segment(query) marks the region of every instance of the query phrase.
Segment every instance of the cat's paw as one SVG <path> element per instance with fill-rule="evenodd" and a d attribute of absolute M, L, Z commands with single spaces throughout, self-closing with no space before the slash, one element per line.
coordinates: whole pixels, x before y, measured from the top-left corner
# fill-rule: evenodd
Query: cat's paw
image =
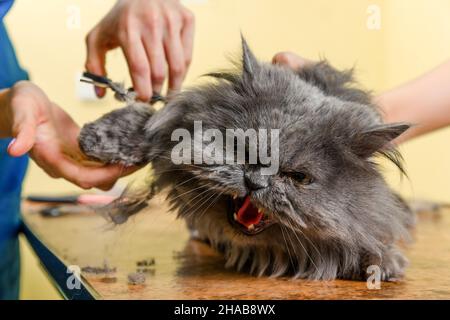
<path fill-rule="evenodd" d="M 369 257 L 364 265 L 364 269 L 367 273 L 367 276 L 376 272 L 375 276 L 382 281 L 395 282 L 401 280 L 404 276 L 405 270 L 408 264 L 408 260 L 404 256 L 398 249 L 394 248 L 389 248 L 382 254 L 382 258 L 377 257 L 373 256 Z"/>
<path fill-rule="evenodd" d="M 140 165 L 146 163 L 148 148 L 145 137 L 145 125 L 152 115 L 153 111 L 147 104 L 135 103 L 127 107 L 110 112 L 94 122 L 86 124 L 82 129 L 78 139 L 80 148 L 83 153 L 90 158 L 105 163 L 121 163 L 125 165 Z"/>
<path fill-rule="evenodd" d="M 397 250 L 392 250 L 394 251 L 390 251 L 389 255 L 385 256 L 383 261 L 381 265 L 381 281 L 389 281 L 393 282 L 401 280 L 404 276 L 405 270 L 408 264 L 408 260 Z"/>

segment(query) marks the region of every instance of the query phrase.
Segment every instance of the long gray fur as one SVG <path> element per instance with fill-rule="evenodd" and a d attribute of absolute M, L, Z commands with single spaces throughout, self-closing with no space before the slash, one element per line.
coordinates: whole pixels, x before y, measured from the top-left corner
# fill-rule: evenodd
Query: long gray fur
<path fill-rule="evenodd" d="M 390 141 L 408 129 L 408 124 L 383 124 L 380 114 L 368 93 L 355 87 L 351 71 L 339 72 L 324 61 L 298 71 L 257 61 L 243 39 L 243 56 L 241 65 L 234 71 L 221 71 L 210 74 L 216 80 L 208 84 L 186 90 L 172 97 L 165 107 L 156 112 L 149 106 L 136 103 L 107 114 L 98 120 L 83 127 L 79 139 L 80 146 L 86 155 L 105 163 L 121 163 L 127 165 L 153 164 L 155 180 L 146 192 L 137 196 L 128 196 L 109 208 L 113 221 L 122 222 L 130 215 L 142 209 L 147 200 L 160 190 L 167 188 L 171 205 L 196 233 L 200 237 L 225 254 L 227 266 L 259 275 L 290 276 L 312 279 L 366 279 L 366 267 L 374 265 L 380 266 L 382 280 L 394 280 L 402 277 L 407 261 L 398 249 L 397 242 L 410 240 L 408 229 L 414 224 L 414 218 L 408 209 L 386 184 L 374 160 L 374 156 L 381 155 L 391 160 L 403 171 L 400 156 Z M 250 168 L 245 165 L 174 165 L 170 159 L 172 147 L 178 142 L 171 141 L 171 133 L 178 128 L 186 128 L 192 133 L 194 120 L 202 120 L 204 129 L 243 128 L 280 128 L 280 173 L 268 177 L 268 187 L 252 193 L 252 202 L 271 212 L 277 223 L 259 234 L 252 236 L 245 235 L 234 228 L 227 219 L 228 201 L 233 193 L 243 197 L 249 192 L 244 181 L 244 174 Z M 298 184 L 282 172 L 304 170 L 315 179 L 312 184 L 306 185 Z"/>

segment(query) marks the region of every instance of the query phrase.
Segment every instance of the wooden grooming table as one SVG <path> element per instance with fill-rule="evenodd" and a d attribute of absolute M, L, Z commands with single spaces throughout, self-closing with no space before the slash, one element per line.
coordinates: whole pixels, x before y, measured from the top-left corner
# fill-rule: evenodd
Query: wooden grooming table
<path fill-rule="evenodd" d="M 225 269 L 223 258 L 205 244 L 191 239 L 183 221 L 175 220 L 175 214 L 167 212 L 167 208 L 162 198 L 152 200 L 150 208 L 134 217 L 124 225 L 113 227 L 101 216 L 91 213 L 78 213 L 56 217 L 44 217 L 38 212 L 45 204 L 23 203 L 24 232 L 47 272 L 64 297 L 70 299 L 450 299 L 450 210 L 443 211 L 439 214 L 426 215 L 420 218 L 414 236 L 416 241 L 406 251 L 410 264 L 405 279 L 397 283 L 381 283 L 381 290 L 369 290 L 365 282 L 347 281 L 316 281 L 294 280 L 286 278 L 274 279 L 266 277 L 259 278 Z M 128 275 L 139 270 L 145 275 L 145 282 L 141 284 L 129 284 Z M 81 268 L 81 282 L 76 282 L 73 274 L 67 271 L 68 266 Z"/>

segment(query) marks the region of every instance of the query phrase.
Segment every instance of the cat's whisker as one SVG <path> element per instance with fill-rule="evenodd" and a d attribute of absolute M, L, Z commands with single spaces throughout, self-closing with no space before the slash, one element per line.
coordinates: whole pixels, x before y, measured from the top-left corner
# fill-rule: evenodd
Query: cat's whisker
<path fill-rule="evenodd" d="M 280 225 L 280 229 L 282 233 L 283 238 L 285 243 L 288 254 L 289 260 L 293 269 L 294 271 L 295 269 L 294 262 L 291 255 L 289 247 L 289 243 L 288 245 L 287 240 L 284 231 L 284 227 L 281 223 Z"/>
<path fill-rule="evenodd" d="M 182 212 L 182 209 L 186 206 L 190 204 L 193 200 L 204 194 L 208 192 L 213 192 L 209 189 L 207 189 L 201 192 L 201 193 L 194 197 L 184 204 L 183 204 L 179 210 L 179 212 Z M 201 197 L 200 201 L 197 201 L 191 205 L 194 206 L 202 200 L 202 198 Z M 187 214 L 186 216 L 191 216 L 191 214 Z"/>
<path fill-rule="evenodd" d="M 179 210 L 181 212 L 184 207 L 188 205 L 194 200 L 205 193 L 210 192 L 210 190 L 208 189 L 206 189 L 204 190 L 192 198 L 190 199 L 181 206 Z M 176 197 L 172 198 L 171 197 L 171 201 L 173 201 L 181 197 L 183 195 L 177 195 Z M 201 187 L 205 188 L 208 186 L 202 186 Z M 192 204 L 195 205 L 195 204 L 196 203 Z M 200 188 L 195 188 L 198 189 Z"/>
<path fill-rule="evenodd" d="M 206 188 L 209 186 L 201 185 L 195 188 L 190 189 L 187 191 L 180 194 L 176 194 L 178 195 L 175 197 L 171 197 L 171 199 L 172 201 L 177 199 L 192 192 L 202 188 Z"/>
<path fill-rule="evenodd" d="M 301 227 L 296 228 L 291 224 L 293 223 L 290 217 L 289 216 L 286 220 L 286 222 L 293 228 L 291 229 L 297 231 L 295 232 L 300 232 L 303 236 L 312 246 L 315 249 L 319 256 L 322 261 L 325 261 L 322 256 L 319 249 L 317 248 L 313 242 L 309 238 L 306 234 L 301 228 Z M 294 234 L 298 237 L 294 231 Z"/>
<path fill-rule="evenodd" d="M 175 185 L 173 188 L 179 187 L 192 180 L 196 178 L 195 176 L 192 177 L 186 180 Z"/>
<path fill-rule="evenodd" d="M 195 213 L 196 212 L 204 206 L 210 199 L 214 197 L 215 194 L 213 192 L 211 195 L 203 197 L 200 201 L 202 201 L 197 207 L 194 211 L 189 212 L 187 215 L 187 217 L 192 217 Z M 196 202 L 194 205 L 197 204 Z"/>
<path fill-rule="evenodd" d="M 214 198 L 215 195 L 217 195 L 213 193 L 203 202 L 199 205 L 195 211 L 190 215 L 192 215 L 200 209 L 205 205 L 211 200 L 210 204 L 204 209 L 207 210 L 217 197 Z M 201 214 L 205 211 L 201 211 L 203 212 L 199 214 L 199 219 L 201 216 Z M 213 198 L 213 200 L 210 199 Z"/>
<path fill-rule="evenodd" d="M 203 213 L 200 213 L 199 218 L 200 218 L 206 213 L 207 209 L 208 209 L 219 200 L 220 196 L 224 193 L 222 192 L 220 193 L 216 196 L 208 207 L 201 212 Z"/>
<path fill-rule="evenodd" d="M 300 240 L 298 236 L 294 231 L 293 233 L 301 247 L 302 247 L 305 253 L 310 260 L 313 265 L 316 269 L 318 272 L 319 270 L 317 266 L 314 262 L 314 261 L 308 252 L 306 248 L 302 242 L 301 239 Z M 289 219 L 287 221 L 290 225 Z"/>
<path fill-rule="evenodd" d="M 316 251 L 320 258 L 321 262 L 324 262 L 325 260 L 322 256 L 320 251 L 314 243 L 309 238 L 304 232 L 300 230 L 300 232 L 304 237 L 311 245 Z"/>
<path fill-rule="evenodd" d="M 154 172 L 153 170 L 154 169 L 150 170 L 150 176 L 159 176 L 168 173 L 174 172 L 185 171 L 187 173 L 189 173 L 190 172 L 185 169 L 187 168 L 176 168 L 178 169 L 162 170 L 163 171 L 158 170 L 158 172 Z"/>
<path fill-rule="evenodd" d="M 180 211 L 183 217 L 183 218 L 188 219 L 192 218 L 193 214 L 198 210 L 198 207 L 194 208 L 196 209 L 192 208 L 187 209 L 184 211 Z M 206 200 L 210 198 L 212 196 L 208 193 L 204 193 L 201 197 L 199 197 L 197 201 L 194 204 L 194 205 L 198 203 L 203 204 L 205 201 Z"/>
<path fill-rule="evenodd" d="M 204 167 L 193 164 L 186 163 L 182 163 L 182 164 L 177 165 L 180 166 L 187 166 L 197 168 L 202 170 L 206 170 L 204 169 L 208 167 Z M 159 156 L 155 156 L 155 157 L 164 159 L 172 161 L 173 159 L 171 157 L 163 155 L 157 155 Z"/>

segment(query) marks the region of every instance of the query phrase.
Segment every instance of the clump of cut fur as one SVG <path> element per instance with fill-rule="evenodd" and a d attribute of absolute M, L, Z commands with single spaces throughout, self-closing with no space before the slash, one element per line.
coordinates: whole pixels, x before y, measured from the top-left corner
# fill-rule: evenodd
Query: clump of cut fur
<path fill-rule="evenodd" d="M 257 275 L 290 276 L 311 279 L 365 279 L 367 267 L 374 264 L 380 267 L 382 280 L 393 280 L 402 277 L 407 261 L 397 247 L 397 242 L 410 239 L 408 229 L 415 223 L 412 214 L 387 185 L 373 160 L 376 155 L 385 156 L 403 171 L 400 156 L 391 141 L 408 129 L 407 123 L 383 124 L 380 115 L 369 94 L 355 86 L 351 71 L 339 72 L 324 61 L 296 71 L 280 66 L 258 62 L 243 39 L 242 66 L 233 72 L 217 72 L 211 74 L 217 81 L 186 90 L 174 96 L 165 107 L 156 112 L 148 106 L 132 104 L 122 109 L 114 111 L 83 127 L 79 140 L 81 149 L 88 156 L 106 163 L 117 162 L 127 165 L 152 163 L 155 178 L 145 195 L 120 199 L 118 209 L 112 211 L 113 220 L 121 222 L 141 209 L 156 191 L 167 189 L 170 205 L 199 237 L 224 253 L 228 266 Z M 215 128 L 223 131 L 227 128 L 275 128 L 280 130 L 280 167 L 277 174 L 262 177 L 258 175 L 259 166 L 232 164 L 174 164 L 171 160 L 171 151 L 177 142 L 171 139 L 172 131 L 185 127 L 192 135 L 194 121 L 202 121 L 204 130 Z M 230 200 L 235 196 L 242 198 L 250 195 L 252 204 L 268 212 L 275 223 L 260 233 L 253 235 L 244 234 L 230 222 Z M 250 171 L 255 179 L 266 179 L 264 188 L 252 190 L 246 180 Z M 307 185 L 292 178 L 292 172 L 299 172 L 310 177 Z"/>

